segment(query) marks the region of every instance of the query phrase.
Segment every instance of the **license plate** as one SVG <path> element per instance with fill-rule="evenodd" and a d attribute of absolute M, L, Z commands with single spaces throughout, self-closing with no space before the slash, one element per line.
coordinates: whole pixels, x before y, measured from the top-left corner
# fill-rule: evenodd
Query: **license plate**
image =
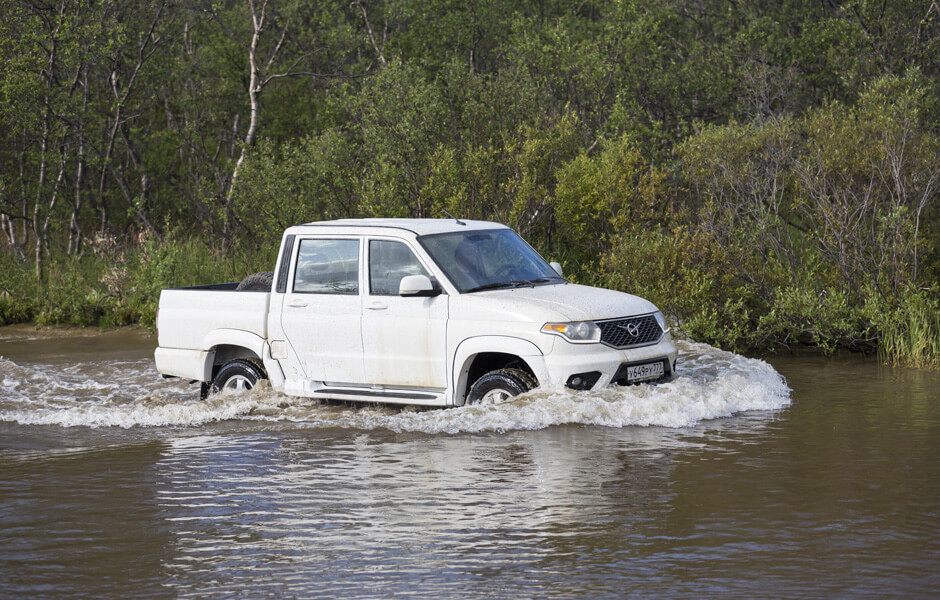
<path fill-rule="evenodd" d="M 627 381 L 640 381 L 661 378 L 664 374 L 664 365 L 662 361 L 657 362 L 628 366 L 626 371 Z"/>

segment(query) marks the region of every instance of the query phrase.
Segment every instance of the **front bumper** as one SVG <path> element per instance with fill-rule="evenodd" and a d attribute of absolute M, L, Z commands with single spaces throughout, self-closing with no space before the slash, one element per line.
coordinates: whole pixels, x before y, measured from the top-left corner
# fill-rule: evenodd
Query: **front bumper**
<path fill-rule="evenodd" d="M 670 334 L 666 334 L 658 343 L 643 347 L 620 350 L 600 344 L 576 344 L 560 339 L 555 342 L 551 351 L 544 356 L 549 384 L 561 384 L 573 389 L 588 390 L 615 384 L 623 385 L 627 383 L 625 372 L 626 368 L 632 365 L 663 361 L 664 375 L 658 379 L 647 382 L 673 380 L 678 352 Z"/>

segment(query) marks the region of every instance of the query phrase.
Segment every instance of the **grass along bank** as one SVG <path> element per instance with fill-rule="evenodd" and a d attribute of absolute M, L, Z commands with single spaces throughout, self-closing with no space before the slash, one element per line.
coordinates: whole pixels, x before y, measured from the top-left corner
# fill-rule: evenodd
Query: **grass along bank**
<path fill-rule="evenodd" d="M 31 322 L 37 325 L 63 325 L 108 327 L 138 324 L 148 327 L 154 326 L 160 291 L 167 288 L 240 280 L 251 272 L 270 269 L 267 259 L 273 264 L 274 259 L 256 251 L 241 249 L 228 250 L 195 237 L 169 236 L 162 242 L 143 234 L 123 243 L 113 236 L 97 236 L 80 256 L 53 255 L 47 260 L 41 280 L 35 277 L 31 265 L 17 262 L 12 254 L 0 253 L 0 325 Z"/>

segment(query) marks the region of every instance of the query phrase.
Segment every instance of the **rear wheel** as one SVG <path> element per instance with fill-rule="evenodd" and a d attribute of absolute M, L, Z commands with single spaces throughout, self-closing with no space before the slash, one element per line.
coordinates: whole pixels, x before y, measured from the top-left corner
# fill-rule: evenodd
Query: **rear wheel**
<path fill-rule="evenodd" d="M 263 369 L 253 361 L 245 359 L 235 359 L 225 364 L 218 372 L 210 384 L 203 384 L 201 394 L 203 399 L 213 394 L 226 390 L 236 394 L 252 389 L 260 379 L 267 379 Z"/>
<path fill-rule="evenodd" d="M 537 387 L 537 383 L 531 375 L 519 369 L 501 369 L 484 374 L 474 383 L 467 397 L 466 404 L 496 404 L 501 403 Z"/>

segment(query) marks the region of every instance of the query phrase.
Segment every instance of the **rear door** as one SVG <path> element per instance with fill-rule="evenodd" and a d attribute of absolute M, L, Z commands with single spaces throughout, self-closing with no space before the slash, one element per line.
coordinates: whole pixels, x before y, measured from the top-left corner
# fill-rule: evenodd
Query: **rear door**
<path fill-rule="evenodd" d="M 298 238 L 293 269 L 282 307 L 281 322 L 285 335 L 303 369 L 306 379 L 335 385 L 364 383 L 361 325 L 362 300 L 360 287 L 361 251 L 362 241 L 355 237 L 326 237 L 304 236 Z"/>

